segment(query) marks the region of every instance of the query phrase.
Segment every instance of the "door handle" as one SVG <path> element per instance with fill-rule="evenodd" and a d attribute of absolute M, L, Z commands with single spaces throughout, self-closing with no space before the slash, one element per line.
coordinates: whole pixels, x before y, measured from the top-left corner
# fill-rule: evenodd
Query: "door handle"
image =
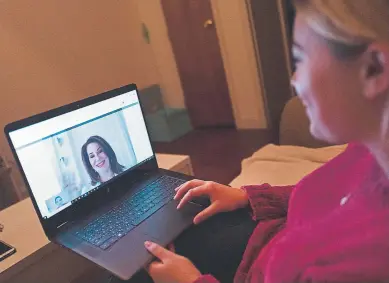
<path fill-rule="evenodd" d="M 209 19 L 205 21 L 203 25 L 205 29 L 206 28 L 210 28 L 209 27 L 213 26 L 214 23 L 212 19 Z"/>

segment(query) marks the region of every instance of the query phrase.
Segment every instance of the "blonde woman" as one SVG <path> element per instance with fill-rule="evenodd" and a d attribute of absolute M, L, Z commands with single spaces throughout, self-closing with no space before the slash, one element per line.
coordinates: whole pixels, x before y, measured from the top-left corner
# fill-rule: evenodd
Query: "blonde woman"
<path fill-rule="evenodd" d="M 293 55 L 296 62 L 296 70 L 291 81 L 306 108 L 310 121 L 310 130 L 317 138 L 334 143 L 351 143 L 346 151 L 292 187 L 273 187 L 269 185 L 249 186 L 238 189 L 202 181 L 191 181 L 178 188 L 176 199 L 181 201 L 179 208 L 195 196 L 202 195 L 209 196 L 212 204 L 195 218 L 196 224 L 213 217 L 189 230 L 175 241 L 175 253 L 150 242 L 145 244 L 146 248 L 159 259 L 148 266 L 148 272 L 155 282 L 232 282 L 231 270 L 235 274 L 234 282 L 264 282 L 268 283 L 293 282 L 389 282 L 389 67 L 389 0 L 296 0 L 297 16 L 294 31 Z M 251 209 L 254 225 L 243 216 L 245 206 Z M 229 223 L 234 217 L 241 220 L 242 225 Z M 240 265 L 235 271 L 233 262 L 239 261 Z M 241 246 L 235 243 L 240 240 L 246 248 Z"/>

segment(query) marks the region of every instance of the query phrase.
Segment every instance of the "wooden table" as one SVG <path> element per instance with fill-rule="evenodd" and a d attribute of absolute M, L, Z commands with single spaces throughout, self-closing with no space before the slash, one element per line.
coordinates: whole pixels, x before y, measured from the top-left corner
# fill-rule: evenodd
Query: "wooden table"
<path fill-rule="evenodd" d="M 53 282 L 57 283 L 64 282 L 71 282 L 87 270 L 93 268 L 94 264 L 76 255 L 49 242 L 44 233 L 31 201 L 30 197 L 0 212 L 0 223 L 4 224 L 4 230 L 0 235 L 0 239 L 14 246 L 17 250 L 15 254 L 0 262 L 0 282 Z M 157 154 L 157 158 L 159 167 L 191 175 L 193 175 L 193 172 L 189 156 L 179 155 Z M 48 265 L 55 267 L 48 269 Z"/>

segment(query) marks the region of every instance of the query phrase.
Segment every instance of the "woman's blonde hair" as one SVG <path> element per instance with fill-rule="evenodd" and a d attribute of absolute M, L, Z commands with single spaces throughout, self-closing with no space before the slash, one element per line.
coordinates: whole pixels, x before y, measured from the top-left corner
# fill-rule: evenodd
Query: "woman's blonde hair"
<path fill-rule="evenodd" d="M 389 42 L 389 0 L 293 0 L 297 11 L 314 31 L 326 39 L 337 56 L 344 57 L 362 52 L 369 43 L 375 41 L 385 41 Z"/>

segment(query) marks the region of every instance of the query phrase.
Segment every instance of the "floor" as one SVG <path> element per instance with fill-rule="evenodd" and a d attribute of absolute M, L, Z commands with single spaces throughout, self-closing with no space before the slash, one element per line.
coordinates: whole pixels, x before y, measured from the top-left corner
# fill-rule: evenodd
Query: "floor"
<path fill-rule="evenodd" d="M 239 130 L 227 128 L 219 128 L 215 129 L 211 129 L 195 130 L 177 140 L 170 143 L 153 143 L 157 153 L 181 154 L 190 156 L 195 175 L 198 179 L 210 180 L 225 184 L 230 183 L 240 172 L 242 159 L 250 156 L 263 146 L 273 141 L 273 137 L 270 131 L 266 130 Z"/>

